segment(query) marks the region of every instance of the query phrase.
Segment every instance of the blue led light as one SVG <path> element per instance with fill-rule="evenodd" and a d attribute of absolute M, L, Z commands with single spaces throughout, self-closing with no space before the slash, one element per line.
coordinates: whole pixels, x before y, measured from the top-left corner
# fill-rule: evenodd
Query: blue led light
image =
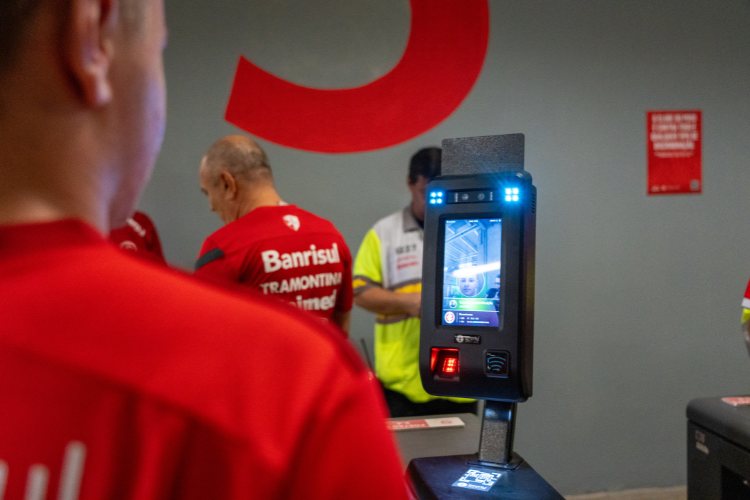
<path fill-rule="evenodd" d="M 504 189 L 505 196 L 504 198 L 506 202 L 520 202 L 520 189 L 517 187 L 508 187 Z"/>
<path fill-rule="evenodd" d="M 442 204 L 444 200 L 443 199 L 444 193 L 441 191 L 431 191 L 429 194 L 430 199 L 429 202 L 432 205 L 437 205 Z"/>

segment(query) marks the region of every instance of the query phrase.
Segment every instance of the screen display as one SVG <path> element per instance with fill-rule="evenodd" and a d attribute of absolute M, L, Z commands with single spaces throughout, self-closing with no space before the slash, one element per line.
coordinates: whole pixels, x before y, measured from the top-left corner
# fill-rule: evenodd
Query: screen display
<path fill-rule="evenodd" d="M 443 266 L 441 324 L 448 326 L 477 327 L 499 327 L 500 302 L 502 223 L 501 218 L 467 218 L 465 219 L 444 219 L 442 223 L 444 239 L 443 248 Z"/>

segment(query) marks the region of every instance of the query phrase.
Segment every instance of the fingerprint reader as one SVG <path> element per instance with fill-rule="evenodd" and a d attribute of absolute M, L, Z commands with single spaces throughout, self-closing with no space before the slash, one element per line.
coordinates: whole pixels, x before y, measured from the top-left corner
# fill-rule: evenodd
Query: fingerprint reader
<path fill-rule="evenodd" d="M 458 372 L 458 359 L 454 357 L 445 357 L 440 370 L 443 375 L 450 376 L 456 375 Z"/>
<path fill-rule="evenodd" d="M 434 376 L 441 379 L 456 380 L 458 379 L 460 371 L 459 354 L 459 350 L 454 348 L 432 348 L 431 357 L 431 370 Z"/>

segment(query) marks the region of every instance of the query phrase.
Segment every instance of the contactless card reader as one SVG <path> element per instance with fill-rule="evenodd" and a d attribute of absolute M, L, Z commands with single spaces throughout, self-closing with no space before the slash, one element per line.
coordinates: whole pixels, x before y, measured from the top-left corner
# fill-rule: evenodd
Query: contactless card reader
<path fill-rule="evenodd" d="M 516 404 L 532 396 L 534 276 L 536 217 L 536 191 L 530 174 L 523 169 L 524 138 L 521 134 L 443 140 L 442 175 L 427 184 L 426 196 L 419 361 L 422 384 L 427 392 L 434 395 L 484 399 L 481 436 L 478 455 L 420 458 L 410 461 L 408 472 L 414 492 L 419 498 L 497 498 L 510 494 L 512 498 L 559 499 L 563 497 L 512 450 Z"/>

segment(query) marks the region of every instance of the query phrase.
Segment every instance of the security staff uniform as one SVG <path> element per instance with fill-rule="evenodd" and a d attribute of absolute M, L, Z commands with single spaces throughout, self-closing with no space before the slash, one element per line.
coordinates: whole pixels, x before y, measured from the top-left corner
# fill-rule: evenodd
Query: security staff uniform
<path fill-rule="evenodd" d="M 353 284 L 355 296 L 372 287 L 378 287 L 398 293 L 421 293 L 423 238 L 423 229 L 413 215 L 410 208 L 407 207 L 378 221 L 366 234 L 355 259 Z M 405 314 L 395 315 L 377 315 L 375 323 L 375 373 L 385 388 L 402 394 L 416 404 L 438 399 L 447 399 L 460 403 L 473 402 L 462 398 L 442 398 L 428 394 L 422 387 L 419 371 L 419 349 L 420 319 Z"/>

